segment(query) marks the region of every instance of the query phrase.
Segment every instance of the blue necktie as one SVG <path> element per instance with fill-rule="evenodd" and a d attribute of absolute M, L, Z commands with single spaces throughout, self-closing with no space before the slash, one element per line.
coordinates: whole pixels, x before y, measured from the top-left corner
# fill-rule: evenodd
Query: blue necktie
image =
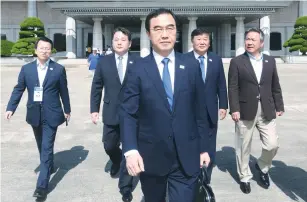
<path fill-rule="evenodd" d="M 162 80 L 163 80 L 164 87 L 166 92 L 168 103 L 169 101 L 170 108 L 172 111 L 173 95 L 171 80 L 170 75 L 168 68 L 168 66 L 169 58 L 164 58 L 162 61 L 163 65 L 164 64 Z"/>
<path fill-rule="evenodd" d="M 205 82 L 206 74 L 205 69 L 204 56 L 199 56 L 200 62 L 200 66 L 202 74 L 203 81 Z"/>

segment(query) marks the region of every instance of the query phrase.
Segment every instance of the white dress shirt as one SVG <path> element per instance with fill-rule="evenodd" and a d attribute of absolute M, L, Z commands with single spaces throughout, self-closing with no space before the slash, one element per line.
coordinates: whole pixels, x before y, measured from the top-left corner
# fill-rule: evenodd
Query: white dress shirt
<path fill-rule="evenodd" d="M 50 60 L 51 59 L 48 59 L 45 64 L 42 65 L 37 59 L 37 69 L 39 81 L 40 87 L 44 86 L 43 85 L 44 80 L 47 72 Z"/>
<path fill-rule="evenodd" d="M 249 58 L 252 65 L 257 78 L 258 83 L 260 83 L 261 76 L 263 67 L 263 56 L 261 52 L 261 55 L 259 59 L 256 58 L 252 55 L 248 53 Z"/>
<path fill-rule="evenodd" d="M 166 57 L 164 57 L 160 55 L 153 50 L 153 55 L 157 64 L 159 73 L 160 73 L 161 81 L 163 77 L 163 71 L 164 65 L 162 62 L 162 61 L 164 58 L 168 58 L 170 59 L 168 63 L 168 67 L 170 75 L 172 88 L 172 89 L 174 93 L 174 89 L 175 71 L 175 54 L 174 50 Z M 124 153 L 125 158 L 126 157 L 134 153 L 138 153 L 138 151 L 134 149 L 132 150 L 130 150 Z"/>
<path fill-rule="evenodd" d="M 128 56 L 128 52 L 121 57 L 123 57 L 122 61 L 123 69 L 123 74 L 124 74 L 122 78 L 125 78 L 126 69 L 127 69 Z M 115 57 L 117 68 L 118 70 L 119 60 L 119 55 L 115 53 Z"/>
<path fill-rule="evenodd" d="M 207 75 L 207 58 L 208 60 L 207 52 L 203 55 L 204 57 L 204 65 L 205 79 Z M 199 59 L 200 55 L 194 51 L 193 50 L 195 58 L 200 62 L 202 61 Z"/>

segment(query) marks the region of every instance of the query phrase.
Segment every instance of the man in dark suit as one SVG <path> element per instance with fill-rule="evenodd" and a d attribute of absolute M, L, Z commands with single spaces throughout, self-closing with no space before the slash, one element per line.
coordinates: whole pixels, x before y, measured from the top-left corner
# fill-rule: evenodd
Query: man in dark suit
<path fill-rule="evenodd" d="M 210 164 L 207 170 L 209 184 L 211 180 L 211 176 L 214 164 L 216 151 L 216 139 L 218 124 L 218 114 L 220 115 L 220 119 L 223 120 L 225 117 L 227 112 L 228 106 L 227 91 L 225 75 L 222 60 L 219 56 L 211 52 L 207 52 L 210 46 L 210 32 L 209 32 L 202 28 L 198 28 L 193 30 L 191 34 L 191 38 L 193 46 L 193 50 L 186 55 L 193 59 L 197 59 L 199 61 L 203 80 L 205 84 L 204 90 L 206 97 L 206 104 L 208 112 L 209 130 L 210 142 L 209 146 Z"/>
<path fill-rule="evenodd" d="M 113 33 L 113 41 L 112 39 L 114 53 L 105 56 L 100 59 L 97 65 L 95 74 L 92 82 L 91 93 L 91 101 L 90 106 L 92 121 L 96 124 L 99 118 L 100 105 L 102 96 L 103 87 L 105 91 L 104 95 L 103 114 L 103 121 L 104 125 L 103 130 L 103 142 L 106 153 L 108 154 L 112 162 L 112 165 L 110 173 L 113 178 L 122 167 L 120 174 L 119 185 L 120 191 L 123 196 L 123 201 L 132 201 L 132 184 L 133 178 L 128 173 L 125 167 L 125 161 L 121 167 L 122 156 L 122 152 L 120 148 L 120 133 L 118 109 L 120 102 L 119 96 L 122 87 L 125 82 L 125 73 L 133 64 L 137 57 L 127 52 L 131 45 L 131 35 L 130 31 L 122 27 L 117 27 Z"/>
<path fill-rule="evenodd" d="M 255 166 L 260 175 L 260 180 L 264 188 L 268 188 L 270 184 L 268 173 L 272 163 L 272 160 L 276 154 L 278 149 L 278 136 L 276 132 L 276 116 L 281 116 L 284 111 L 284 107 L 282 93 L 274 57 L 263 54 L 261 51 L 264 41 L 264 34 L 260 29 L 252 28 L 245 32 L 245 46 L 246 52 L 232 59 L 230 64 L 228 76 L 228 87 L 230 111 L 232 118 L 235 122 L 236 139 L 237 171 L 241 181 L 240 186 L 242 192 L 248 194 L 251 190 L 249 181 L 253 176 L 249 167 L 249 162 L 251 147 L 252 135 L 255 128 L 259 131 L 262 144 L 262 153 Z"/>
<path fill-rule="evenodd" d="M 152 44 L 153 51 L 150 55 L 135 62 L 132 68 L 128 69 L 127 81 L 122 91 L 122 99 L 120 121 L 123 151 L 127 162 L 127 168 L 130 175 L 135 176 L 140 175 L 141 186 L 146 202 L 160 202 L 165 201 L 166 191 L 168 187 L 168 197 L 170 202 L 189 202 L 194 200 L 198 175 L 203 164 L 209 164 L 210 160 L 208 153 L 207 112 L 204 92 L 201 88 L 203 84 L 198 62 L 174 51 L 174 46 L 176 39 L 176 23 L 174 14 L 170 10 L 162 8 L 151 12 L 146 18 L 145 27 Z"/>
<path fill-rule="evenodd" d="M 37 56 L 37 60 L 23 66 L 20 72 L 17 85 L 15 86 L 6 109 L 6 118 L 10 119 L 15 112 L 25 89 L 28 91 L 27 113 L 26 118 L 27 123 L 31 125 L 33 129 L 40 156 L 40 171 L 35 191 L 33 195 L 37 201 L 43 201 L 46 199 L 48 191 L 48 185 L 51 173 L 54 172 L 53 161 L 53 155 L 54 143 L 58 126 L 69 120 L 71 112 L 69 94 L 67 84 L 66 72 L 64 67 L 50 59 L 51 52 L 53 47 L 52 41 L 48 38 L 42 37 L 35 44 L 35 52 Z M 60 96 L 64 107 L 64 113 L 61 105 Z"/>

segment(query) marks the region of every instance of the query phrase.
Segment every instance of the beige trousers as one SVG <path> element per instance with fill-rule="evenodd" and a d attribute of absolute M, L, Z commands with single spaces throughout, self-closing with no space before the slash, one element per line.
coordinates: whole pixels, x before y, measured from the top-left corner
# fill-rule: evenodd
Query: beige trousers
<path fill-rule="evenodd" d="M 263 173 L 267 173 L 271 167 L 272 161 L 277 152 L 278 148 L 278 137 L 276 131 L 276 124 L 275 119 L 268 121 L 263 118 L 262 113 L 262 109 L 261 104 L 259 101 L 257 113 L 254 120 L 249 121 L 245 120 L 239 120 L 235 125 L 235 129 L 236 137 L 235 139 L 236 155 L 237 171 L 241 182 L 248 182 L 253 176 L 250 169 L 249 164 L 250 155 L 251 151 L 251 146 L 254 128 L 255 129 L 256 127 L 260 134 L 260 139 L 262 143 L 262 152 L 260 157 L 257 161 L 258 164 Z"/>

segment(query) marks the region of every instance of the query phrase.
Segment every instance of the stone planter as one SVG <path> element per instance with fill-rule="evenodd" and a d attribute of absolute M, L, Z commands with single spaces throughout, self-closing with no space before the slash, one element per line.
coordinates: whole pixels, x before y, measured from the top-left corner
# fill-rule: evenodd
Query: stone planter
<path fill-rule="evenodd" d="M 26 63 L 28 63 L 33 61 L 37 58 L 32 55 L 28 55 L 14 54 L 15 55 L 11 55 L 19 59 L 20 60 L 22 60 Z"/>
<path fill-rule="evenodd" d="M 58 61 L 63 59 L 67 59 L 67 57 L 65 56 L 51 56 L 50 59 L 56 62 L 58 62 Z"/>
<path fill-rule="evenodd" d="M 300 56 L 288 55 L 284 55 L 286 56 L 281 56 L 281 59 L 286 63 L 296 63 L 298 64 L 303 63 L 307 63 L 307 56 Z"/>

